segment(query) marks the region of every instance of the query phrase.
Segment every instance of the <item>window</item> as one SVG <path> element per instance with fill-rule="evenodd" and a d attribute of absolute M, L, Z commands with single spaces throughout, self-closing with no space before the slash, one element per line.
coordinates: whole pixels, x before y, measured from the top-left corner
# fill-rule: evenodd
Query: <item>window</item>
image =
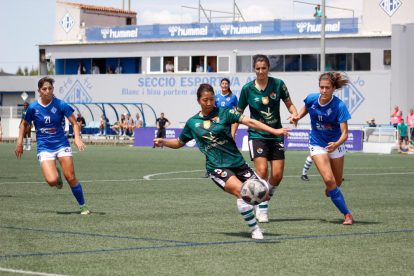
<path fill-rule="evenodd" d="M 230 72 L 230 57 L 228 56 L 219 56 L 218 59 L 218 68 L 217 72 L 225 73 Z"/>
<path fill-rule="evenodd" d="M 318 69 L 318 55 L 316 54 L 308 54 L 306 55 L 302 55 L 302 71 L 317 71 Z"/>
<path fill-rule="evenodd" d="M 190 72 L 190 56 L 178 56 L 176 61 L 177 67 L 177 72 Z"/>
<path fill-rule="evenodd" d="M 384 65 L 391 65 L 391 50 L 384 50 Z"/>
<path fill-rule="evenodd" d="M 282 55 L 271 55 L 269 56 L 270 66 L 270 72 L 283 72 L 284 70 L 284 56 Z"/>
<path fill-rule="evenodd" d="M 326 54 L 325 59 L 325 71 L 352 71 L 352 54 L 344 54 L 340 53 L 342 54 Z"/>
<path fill-rule="evenodd" d="M 204 61 L 205 57 L 203 56 L 192 56 L 191 59 L 191 72 L 205 72 L 206 67 L 205 69 Z"/>
<path fill-rule="evenodd" d="M 163 57 L 149 57 L 149 72 L 151 73 L 158 72 L 162 72 L 161 67 L 161 58 Z"/>
<path fill-rule="evenodd" d="M 174 63 L 174 57 L 172 56 L 168 57 L 163 57 L 163 63 L 164 65 L 163 72 L 168 73 L 173 73 L 175 72 Z"/>
<path fill-rule="evenodd" d="M 218 71 L 217 60 L 217 56 L 208 56 L 207 59 L 207 65 L 206 72 L 216 72 Z"/>
<path fill-rule="evenodd" d="M 236 72 L 252 72 L 253 65 L 252 64 L 252 57 L 250 56 L 237 56 L 236 59 Z"/>
<path fill-rule="evenodd" d="M 354 53 L 354 71 L 370 71 L 370 53 Z"/>
<path fill-rule="evenodd" d="M 126 21 L 126 25 L 131 25 L 132 19 L 131 18 L 127 18 Z"/>
<path fill-rule="evenodd" d="M 285 70 L 286 72 L 295 71 L 300 71 L 300 55 L 285 55 Z"/>

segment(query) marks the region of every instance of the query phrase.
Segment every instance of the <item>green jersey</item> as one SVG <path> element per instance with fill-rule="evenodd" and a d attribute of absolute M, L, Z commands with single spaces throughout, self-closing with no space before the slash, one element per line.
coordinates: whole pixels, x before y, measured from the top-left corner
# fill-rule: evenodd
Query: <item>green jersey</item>
<path fill-rule="evenodd" d="M 26 118 L 25 117 L 26 111 L 24 108 L 22 111 L 22 119 Z M 28 122 L 28 126 L 31 126 L 32 122 Z"/>
<path fill-rule="evenodd" d="M 200 151 L 206 155 L 206 160 L 207 170 L 209 173 L 218 168 L 237 168 L 246 163 L 235 143 L 231 135 L 231 124 L 236 123 L 240 123 L 244 116 L 232 109 L 222 108 L 215 107 L 211 113 L 208 116 L 204 117 L 199 113 L 188 120 L 181 134 L 178 139 L 181 144 L 184 145 L 194 138 Z"/>
<path fill-rule="evenodd" d="M 248 104 L 252 118 L 261 122 L 275 129 L 283 128 L 280 119 L 280 100 L 286 102 L 290 100 L 288 89 L 282 80 L 269 77 L 267 86 L 263 92 L 255 85 L 255 81 L 251 81 L 242 88 L 237 109 L 238 112 L 243 113 Z M 256 130 L 250 127 L 248 131 L 250 139 L 265 139 L 283 141 L 284 137 L 278 137 L 266 132 Z"/>

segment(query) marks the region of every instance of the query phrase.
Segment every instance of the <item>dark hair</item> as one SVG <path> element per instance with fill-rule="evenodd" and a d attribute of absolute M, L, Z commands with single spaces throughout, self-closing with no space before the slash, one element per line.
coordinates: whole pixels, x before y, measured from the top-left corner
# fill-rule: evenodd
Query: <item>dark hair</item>
<path fill-rule="evenodd" d="M 270 63 L 269 59 L 266 55 L 258 54 L 253 57 L 253 65 L 256 66 L 254 65 L 258 62 L 265 62 L 270 69 Z"/>
<path fill-rule="evenodd" d="M 319 84 L 322 80 L 326 81 L 330 81 L 333 87 L 336 87 L 336 89 L 339 89 L 345 86 L 349 83 L 349 80 L 339 72 L 328 72 L 321 75 L 320 74 L 319 80 Z"/>
<path fill-rule="evenodd" d="M 43 77 L 45 78 L 40 79 L 38 83 L 38 89 L 40 89 L 44 84 L 44 83 L 48 82 L 53 88 L 53 85 L 55 81 L 54 79 L 47 77 Z"/>
<path fill-rule="evenodd" d="M 228 90 L 229 92 L 229 96 L 233 96 L 231 95 L 233 94 L 230 88 L 230 80 L 227 78 L 223 78 L 220 83 L 220 84 L 224 81 L 228 82 L 229 87 Z"/>
<path fill-rule="evenodd" d="M 214 94 L 214 90 L 212 86 L 210 84 L 204 83 L 205 84 L 201 84 L 197 91 L 197 99 L 200 99 L 202 94 L 202 93 L 206 92 L 210 92 Z"/>
<path fill-rule="evenodd" d="M 27 105 L 25 104 L 29 105 L 29 103 L 28 102 L 24 102 L 24 105 Z"/>

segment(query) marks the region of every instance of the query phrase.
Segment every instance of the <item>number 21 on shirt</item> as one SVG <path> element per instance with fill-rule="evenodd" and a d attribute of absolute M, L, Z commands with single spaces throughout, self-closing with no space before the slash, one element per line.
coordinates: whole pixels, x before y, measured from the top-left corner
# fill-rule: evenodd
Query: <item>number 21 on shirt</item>
<path fill-rule="evenodd" d="M 46 116 L 44 117 L 45 121 L 45 125 L 46 124 L 50 123 L 50 116 Z"/>

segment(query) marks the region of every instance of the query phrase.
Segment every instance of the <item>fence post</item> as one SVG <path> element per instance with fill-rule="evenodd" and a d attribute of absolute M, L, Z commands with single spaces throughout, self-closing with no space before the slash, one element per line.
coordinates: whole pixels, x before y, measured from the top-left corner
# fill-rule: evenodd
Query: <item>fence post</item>
<path fill-rule="evenodd" d="M 14 107 L 10 106 L 10 119 L 14 118 L 13 117 L 13 108 Z"/>

